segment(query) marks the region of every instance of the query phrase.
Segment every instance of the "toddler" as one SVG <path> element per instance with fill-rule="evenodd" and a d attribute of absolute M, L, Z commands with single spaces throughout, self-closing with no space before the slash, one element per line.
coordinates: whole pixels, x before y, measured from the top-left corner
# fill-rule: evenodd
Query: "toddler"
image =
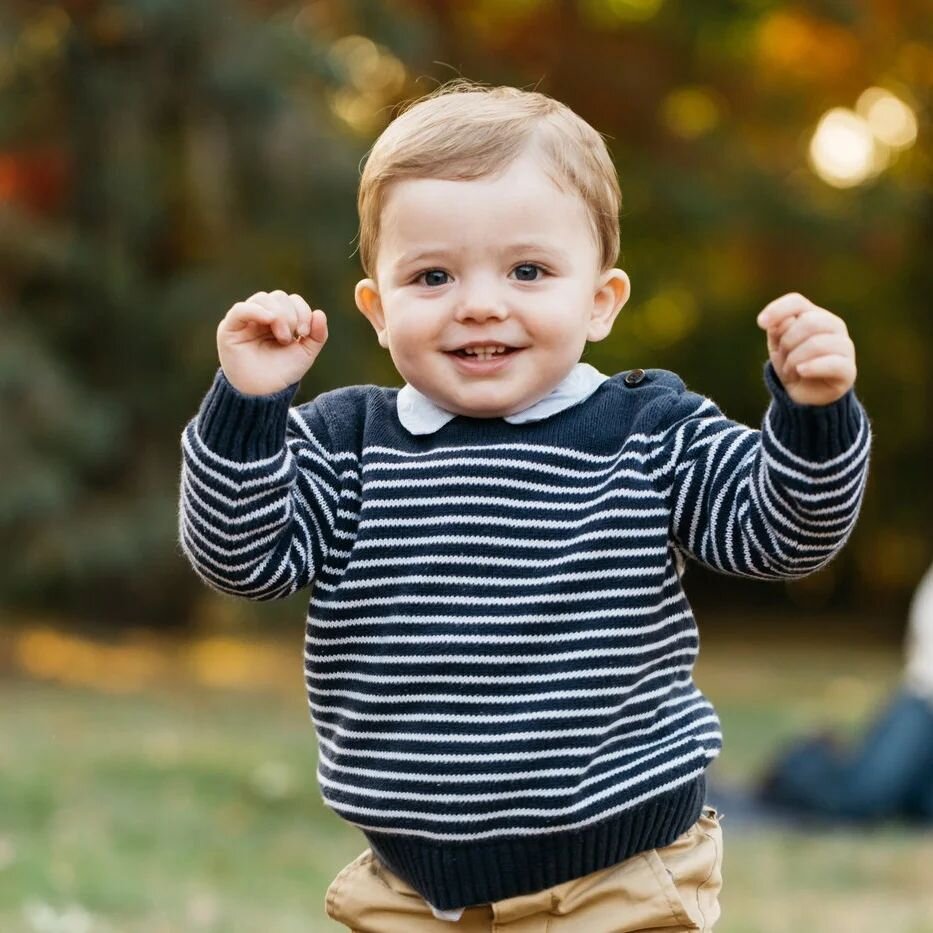
<path fill-rule="evenodd" d="M 328 915 L 355 931 L 552 933 L 711 929 L 719 915 L 721 834 L 716 813 L 704 803 L 706 769 L 722 747 L 717 713 L 691 680 L 699 634 L 681 580 L 688 556 L 720 572 L 769 580 L 805 576 L 833 559 L 856 521 L 867 474 L 871 427 L 854 393 L 855 351 L 842 319 L 795 293 L 776 299 L 757 316 L 770 356 L 763 375 L 771 399 L 759 431 L 736 423 L 667 370 L 635 369 L 609 376 L 580 361 L 588 341 L 604 340 L 630 294 L 629 278 L 617 267 L 619 185 L 602 137 L 567 107 L 540 93 L 459 83 L 419 100 L 391 123 L 369 152 L 359 191 L 361 280 L 354 296 L 406 385 L 341 387 L 291 408 L 299 383 L 327 342 L 327 316 L 294 293 L 260 292 L 230 308 L 216 330 L 220 367 L 197 415 L 183 430 L 179 534 L 183 551 L 207 585 L 255 601 L 282 598 L 310 585 L 304 664 L 310 711 L 319 741 L 318 782 L 327 805 L 363 832 L 370 847 L 335 878 L 325 898 Z"/>

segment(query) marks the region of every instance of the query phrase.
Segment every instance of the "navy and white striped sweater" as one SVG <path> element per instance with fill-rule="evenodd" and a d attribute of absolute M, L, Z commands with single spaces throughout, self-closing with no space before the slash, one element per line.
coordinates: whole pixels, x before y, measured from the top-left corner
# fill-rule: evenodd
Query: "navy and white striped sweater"
<path fill-rule="evenodd" d="M 377 855 L 439 909 L 448 909 L 516 896 L 601 869 L 640 851 L 669 844 L 696 820 L 703 802 L 705 769 L 721 748 L 716 711 L 691 681 L 699 636 L 680 578 L 688 555 L 721 572 L 768 579 L 803 576 L 831 560 L 856 521 L 867 475 L 871 428 L 853 391 L 829 407 L 793 404 L 768 363 L 764 374 L 772 399 L 759 432 L 732 421 L 670 372 L 651 369 L 635 386 L 614 375 L 582 402 L 543 420 L 522 424 L 458 416 L 433 434 L 413 436 L 398 422 L 395 387 L 353 386 L 323 393 L 307 404 L 290 408 L 298 384 L 270 396 L 242 396 L 219 370 L 198 414 L 183 430 L 179 530 L 182 549 L 203 581 L 219 591 L 257 600 L 280 598 L 313 584 L 306 624 L 305 670 L 310 708 L 319 741 L 319 783 L 327 805 L 362 829 Z"/>

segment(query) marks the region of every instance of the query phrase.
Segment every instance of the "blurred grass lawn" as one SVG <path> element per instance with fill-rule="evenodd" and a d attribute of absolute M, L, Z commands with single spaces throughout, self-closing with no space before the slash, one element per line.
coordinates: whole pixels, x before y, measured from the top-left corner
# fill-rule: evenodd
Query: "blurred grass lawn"
<path fill-rule="evenodd" d="M 300 678 L 300 646 L 281 645 L 281 689 L 241 690 L 174 680 L 139 692 L 106 693 L 11 675 L 0 683 L 0 929 L 6 933 L 147 933 L 269 931 L 280 933 L 340 930 L 323 913 L 323 894 L 335 872 L 364 848 L 361 837 L 322 806 L 314 778 L 315 748 Z M 933 932 L 933 835 L 891 828 L 869 834 L 837 833 L 819 836 L 730 828 L 727 812 L 723 914 L 716 933 Z M 705 641 L 696 679 L 721 712 L 727 748 L 715 767 L 720 778 L 742 781 L 756 773 L 782 739 L 816 724 L 839 723 L 855 730 L 896 681 L 900 659 L 895 651 L 845 646 L 824 649 Z"/>

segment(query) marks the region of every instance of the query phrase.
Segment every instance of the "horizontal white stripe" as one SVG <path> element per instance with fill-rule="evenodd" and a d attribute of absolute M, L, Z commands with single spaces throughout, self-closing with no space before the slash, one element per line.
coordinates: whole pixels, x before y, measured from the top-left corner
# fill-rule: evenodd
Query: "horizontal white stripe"
<path fill-rule="evenodd" d="M 634 577 L 655 578 L 663 571 L 657 564 L 649 567 L 620 567 L 542 576 L 520 577 L 501 577 L 484 573 L 476 576 L 428 575 L 424 574 L 400 576 L 393 574 L 390 579 L 393 586 L 420 584 L 431 586 L 445 586 L 480 585 L 484 587 L 525 587 L 567 582 L 583 582 L 592 580 Z M 331 592 L 385 586 L 388 578 L 382 576 L 357 579 L 343 579 L 337 584 L 327 583 L 319 579 L 316 584 L 316 590 Z M 669 560 L 663 569 L 665 576 L 664 585 L 678 581 Z M 451 558 L 451 562 L 462 563 L 462 558 Z M 657 592 L 657 586 L 653 586 L 650 591 Z M 421 563 L 426 562 L 421 558 L 415 558 Z"/>
<path fill-rule="evenodd" d="M 426 793 L 392 790 L 385 788 L 368 788 L 332 780 L 319 771 L 317 777 L 322 787 L 343 792 L 358 798 L 376 798 L 385 803 L 407 801 L 432 803 L 437 806 L 450 806 L 461 803 L 487 803 L 504 800 L 509 801 L 538 798 L 566 800 L 588 787 L 629 771 L 673 750 L 704 738 L 712 738 L 713 734 L 705 733 L 701 736 L 688 735 L 617 766 L 591 776 L 574 784 L 510 790 L 511 791 L 460 794 Z M 491 775 L 490 783 L 502 783 Z M 435 780 L 432 774 L 428 780 Z"/>
<path fill-rule="evenodd" d="M 663 718 L 657 719 L 650 727 L 611 734 L 602 738 L 598 743 L 584 746 L 552 747 L 532 751 L 516 749 L 505 751 L 494 751 L 489 743 L 478 743 L 488 746 L 481 752 L 453 753 L 420 750 L 416 752 L 397 751 L 394 743 L 387 745 L 385 735 L 379 748 L 350 748 L 318 732 L 318 743 L 320 748 L 333 751 L 342 762 L 348 758 L 375 758 L 382 762 L 391 760 L 439 764 L 458 764 L 475 763 L 481 765 L 497 762 L 518 763 L 570 757 L 582 757 L 588 767 L 591 763 L 625 755 L 631 750 L 638 751 L 666 741 L 669 735 L 695 729 L 700 724 L 712 724 L 718 728 L 718 719 L 710 704 L 699 695 L 699 703 L 681 708 Z M 633 735 L 654 737 L 649 742 L 633 746 L 631 742 Z M 699 709 L 705 711 L 706 715 L 694 718 L 689 715 Z M 571 739 L 580 733 L 570 732 Z M 674 729 L 670 728 L 678 723 L 683 724 Z"/>
<path fill-rule="evenodd" d="M 328 663 L 340 661 L 350 661 L 376 665 L 395 664 L 416 666 L 423 664 L 473 664 L 480 665 L 551 664 L 577 660 L 630 656 L 640 651 L 640 645 L 622 648 L 596 648 L 535 655 L 510 655 L 506 656 L 442 654 L 436 655 L 380 655 L 349 653 L 337 653 L 312 659 L 322 663 Z M 678 635 L 676 640 L 695 639 L 696 635 L 692 630 Z M 655 651 L 661 644 L 651 646 Z"/>
<path fill-rule="evenodd" d="M 483 724 L 530 721 L 538 719 L 560 719 L 584 717 L 616 716 L 628 705 L 652 698 L 648 693 L 630 696 L 623 702 L 604 706 L 577 708 L 554 708 L 538 710 L 523 710 L 517 713 L 493 713 L 487 712 L 471 714 L 432 713 L 423 711 L 411 712 L 369 713 L 338 705 L 328 706 L 309 701 L 309 707 L 316 713 L 335 715 L 341 720 L 352 720 L 372 722 L 476 723 Z M 695 696 L 687 695 L 671 698 L 655 706 L 649 711 L 615 719 L 612 724 L 631 723 L 654 717 L 659 709 L 695 701 Z"/>
<path fill-rule="evenodd" d="M 434 675 L 419 673 L 417 680 L 418 684 L 481 685 L 529 684 L 570 679 L 583 679 L 636 674 L 648 669 L 652 665 L 644 665 L 636 667 L 619 668 L 618 666 L 604 668 L 558 671 L 536 674 L 508 675 L 503 674 L 481 675 Z M 316 671 L 305 674 L 319 680 L 337 679 L 382 684 L 403 683 L 409 685 L 413 682 L 411 674 L 398 675 L 385 673 L 373 674 L 364 673 L 357 670 L 329 672 Z"/>
<path fill-rule="evenodd" d="M 518 518 L 514 516 L 480 515 L 465 515 L 461 513 L 441 513 L 410 518 L 372 518 L 364 515 L 360 520 L 360 529 L 380 528 L 384 527 L 397 528 L 426 526 L 444 526 L 461 524 L 478 525 L 485 527 L 505 526 L 515 528 L 568 529 L 579 528 L 590 523 L 610 519 L 662 517 L 668 514 L 667 508 L 643 508 L 639 509 L 615 509 L 598 511 L 569 520 L 534 518 Z M 338 514 L 355 521 L 359 516 L 342 509 Z M 579 512 L 583 511 L 578 503 L 573 507 Z"/>
<path fill-rule="evenodd" d="M 500 444 L 472 444 L 439 446 L 427 451 L 407 451 L 392 447 L 377 445 L 366 446 L 362 452 L 364 458 L 384 454 L 414 461 L 431 458 L 438 454 L 453 455 L 477 451 L 486 455 L 490 452 L 503 451 L 523 452 L 532 455 L 527 459 L 539 459 L 548 454 L 586 462 L 615 464 L 620 456 L 620 451 L 607 454 L 593 454 L 571 447 L 523 443 L 516 442 Z M 628 435 L 625 440 L 629 443 L 656 444 L 665 437 L 670 429 L 666 429 L 658 433 L 651 435 L 636 433 Z M 704 406 L 699 406 L 697 411 L 701 411 Z M 641 457 L 646 460 L 649 455 Z"/>
<path fill-rule="evenodd" d="M 662 751 L 669 746 L 664 744 L 689 733 L 696 741 L 714 747 L 717 755 L 722 744 L 722 733 L 717 731 L 707 732 L 694 732 L 696 723 L 691 722 L 686 725 L 651 741 L 639 745 L 627 746 L 583 762 L 577 768 L 535 768 L 518 771 L 472 771 L 461 764 L 457 769 L 448 773 L 428 772 L 423 769 L 416 771 L 386 771 L 375 768 L 356 768 L 348 766 L 343 760 L 355 753 L 340 754 L 341 762 L 338 767 L 327 757 L 323 745 L 318 766 L 318 775 L 324 767 L 339 774 L 390 780 L 397 784 L 483 784 L 507 781 L 547 781 L 557 777 L 577 778 L 592 771 L 600 764 L 609 764 L 650 749 L 658 749 Z"/>
<path fill-rule="evenodd" d="M 619 607 L 570 613 L 537 613 L 504 616 L 452 615 L 413 616 L 407 615 L 353 617 L 341 620 L 314 618 L 310 624 L 321 630 L 363 625 L 398 626 L 431 624 L 478 625 L 517 625 L 532 623 L 582 622 L 591 619 L 606 619 L 642 617 L 648 618 L 668 605 L 681 601 L 685 597 L 679 592 L 652 607 Z M 657 627 L 680 618 L 689 618 L 693 616 L 689 609 L 657 619 Z M 619 634 L 635 634 L 646 629 L 642 626 L 629 629 L 619 628 Z"/>
<path fill-rule="evenodd" d="M 485 731 L 477 733 L 428 733 L 392 731 L 359 731 L 320 719 L 311 711 L 312 720 L 319 729 L 348 738 L 357 739 L 375 739 L 385 742 L 413 741 L 428 744 L 479 744 L 483 745 L 539 739 L 558 739 L 564 737 L 605 736 L 618 726 L 619 721 L 592 727 L 575 727 L 568 729 L 554 729 L 518 732 L 498 732 L 491 734 Z M 659 729 L 661 723 L 655 722 L 649 729 L 626 730 L 624 737 L 627 741 L 634 736 L 651 733 Z M 679 715 L 684 715 L 697 709 L 707 708 L 703 700 L 681 710 Z"/>
<path fill-rule="evenodd" d="M 662 795 L 699 777 L 707 769 L 705 764 L 638 795 L 626 798 L 622 803 L 600 811 L 587 819 L 568 823 L 552 824 L 542 827 L 518 824 L 511 824 L 508 829 L 508 834 L 522 836 L 550 835 L 556 832 L 580 829 L 606 819 L 616 814 L 633 808 L 639 804 L 654 797 Z M 409 836 L 444 842 L 470 842 L 503 836 L 503 831 L 499 829 L 469 833 L 443 833 L 405 828 L 370 825 L 353 820 L 354 825 L 363 830 Z M 343 811 L 336 802 L 330 802 L 330 806 L 339 814 Z"/>
<path fill-rule="evenodd" d="M 473 606 L 540 605 L 603 599 L 620 599 L 654 595 L 658 590 L 658 586 L 615 589 L 604 589 L 562 593 L 533 593 L 515 596 L 494 595 L 487 597 L 470 594 L 461 596 L 444 594 L 426 595 L 402 593 L 385 597 L 375 597 L 355 600 L 336 598 L 321 599 L 313 598 L 309 601 L 312 606 L 345 609 L 378 606 L 421 605 L 435 604 L 439 607 L 461 605 Z M 682 593 L 678 592 L 652 607 L 631 607 L 639 614 L 654 611 L 682 599 Z M 386 587 L 394 586 L 394 581 L 390 578 L 384 582 Z M 503 618 L 503 622 L 511 621 Z"/>
<path fill-rule="evenodd" d="M 485 635 L 473 634 L 431 634 L 360 636 L 345 636 L 335 639 L 306 637 L 305 643 L 327 647 L 361 644 L 375 645 L 398 644 L 415 646 L 434 644 L 464 644 L 496 646 L 527 644 L 546 646 L 567 642 L 609 638 L 616 639 L 623 637 L 617 628 L 525 635 L 513 634 Z M 649 652 L 669 643 L 673 639 L 664 639 L 656 641 L 639 643 L 624 649 L 626 653 L 636 654 Z M 686 634 L 695 635 L 690 631 L 673 637 L 682 638 Z M 311 652 L 311 657 L 326 661 L 324 656 L 319 658 Z"/>
<path fill-rule="evenodd" d="M 523 808 L 519 807 L 481 813 L 442 813 L 394 809 L 388 810 L 353 805 L 341 801 L 338 810 L 340 814 L 349 813 L 381 817 L 388 819 L 397 818 L 421 820 L 437 824 L 449 823 L 464 824 L 525 817 L 544 819 L 571 815 L 609 797 L 616 796 L 628 788 L 646 783 L 656 776 L 672 772 L 704 755 L 704 750 L 698 747 L 687 753 L 655 767 L 646 769 L 638 774 L 615 783 L 611 786 L 566 806 L 560 807 Z M 548 829 L 552 832 L 561 827 L 549 825 Z M 652 789 L 652 795 L 660 793 L 656 787 Z"/>
<path fill-rule="evenodd" d="M 645 557 L 658 557 L 666 553 L 668 545 L 647 547 L 619 548 L 583 551 L 549 558 L 532 558 L 498 557 L 482 555 L 471 555 L 469 561 L 471 566 L 524 567 L 554 567 L 585 560 L 630 559 Z M 416 564 L 420 566 L 454 564 L 461 568 L 465 559 L 461 555 L 433 553 L 424 555 L 361 559 L 354 558 L 350 567 L 354 570 L 364 568 Z M 331 550 L 331 556 L 347 559 L 351 558 L 351 551 Z M 332 574 L 343 574 L 347 568 L 327 566 L 323 569 Z M 631 569 L 651 573 L 659 568 L 653 564 L 646 567 Z"/>
<path fill-rule="evenodd" d="M 354 549 L 393 548 L 409 548 L 440 544 L 449 545 L 482 545 L 512 549 L 521 548 L 542 548 L 549 549 L 564 548 L 586 541 L 612 539 L 666 537 L 667 528 L 663 526 L 658 527 L 636 528 L 601 529 L 558 539 L 511 538 L 486 535 L 438 535 L 421 537 L 413 536 L 394 538 L 385 538 L 357 539 L 354 544 Z"/>
<path fill-rule="evenodd" d="M 585 756 L 578 767 L 542 768 L 532 767 L 517 771 L 477 771 L 463 767 L 464 761 L 447 762 L 455 768 L 449 772 L 425 771 L 424 764 L 437 762 L 435 758 L 426 759 L 415 754 L 409 754 L 407 759 L 423 765 L 418 771 L 398 771 L 348 766 L 345 759 L 358 755 L 355 750 L 346 751 L 329 740 L 320 746 L 319 773 L 321 765 L 338 774 L 355 774 L 376 779 L 386 779 L 400 783 L 490 783 L 506 781 L 523 781 L 546 780 L 556 777 L 577 778 L 592 771 L 600 765 L 629 758 L 634 754 L 654 749 L 665 749 L 667 743 L 686 735 L 698 740 L 709 739 L 714 743 L 721 742 L 722 737 L 719 731 L 696 733 L 697 723 L 691 720 L 684 725 L 638 745 L 628 745 L 591 757 Z M 566 756 L 552 752 L 546 755 L 539 755 L 537 760 Z M 339 757 L 339 765 L 327 757 L 332 748 Z M 492 756 L 499 761 L 508 760 L 508 755 Z M 476 763 L 489 764 L 489 758 L 483 758 Z M 476 759 L 480 756 L 454 756 Z M 704 721 L 709 722 L 711 717 L 705 717 Z"/>
<path fill-rule="evenodd" d="M 321 697 L 335 697 L 362 702 L 384 704 L 393 703 L 430 702 L 458 704 L 503 705 L 542 701 L 553 699 L 567 699 L 606 696 L 617 696 L 622 692 L 634 691 L 650 681 L 669 677 L 678 672 L 691 670 L 691 665 L 680 665 L 663 670 L 651 672 L 643 678 L 625 686 L 624 690 L 619 686 L 585 689 L 561 690 L 519 694 L 489 694 L 437 693 L 411 692 L 403 694 L 365 693 L 339 689 L 323 689 L 313 684 L 310 677 L 305 676 L 310 695 Z M 672 690 L 688 686 L 691 678 L 687 677 L 672 682 L 652 691 L 639 693 L 625 702 L 636 702 L 667 694 Z"/>
<path fill-rule="evenodd" d="M 391 499 L 368 499 L 364 502 L 361 514 L 364 519 L 368 510 L 423 508 L 439 506 L 453 507 L 464 506 L 506 507 L 510 509 L 552 511 L 577 511 L 585 505 L 591 507 L 608 500 L 623 498 L 650 499 L 663 502 L 663 497 L 659 491 L 653 488 L 642 489 L 610 489 L 591 498 L 584 503 L 575 501 L 523 500 L 512 497 L 482 496 L 431 496 Z"/>

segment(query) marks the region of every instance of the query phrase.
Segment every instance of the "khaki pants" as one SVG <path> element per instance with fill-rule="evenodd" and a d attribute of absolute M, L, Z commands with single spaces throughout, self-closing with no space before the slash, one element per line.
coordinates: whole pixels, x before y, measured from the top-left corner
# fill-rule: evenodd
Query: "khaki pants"
<path fill-rule="evenodd" d="M 544 890 L 466 909 L 458 922 L 437 919 L 424 899 L 377 860 L 369 849 L 344 868 L 331 883 L 326 895 L 326 914 L 356 933 L 530 933 L 648 933 L 652 931 L 711 931 L 720 913 L 718 898 L 721 886 L 722 836 L 716 811 L 706 806 L 698 822 L 667 847 L 643 852 L 616 865 Z"/>

